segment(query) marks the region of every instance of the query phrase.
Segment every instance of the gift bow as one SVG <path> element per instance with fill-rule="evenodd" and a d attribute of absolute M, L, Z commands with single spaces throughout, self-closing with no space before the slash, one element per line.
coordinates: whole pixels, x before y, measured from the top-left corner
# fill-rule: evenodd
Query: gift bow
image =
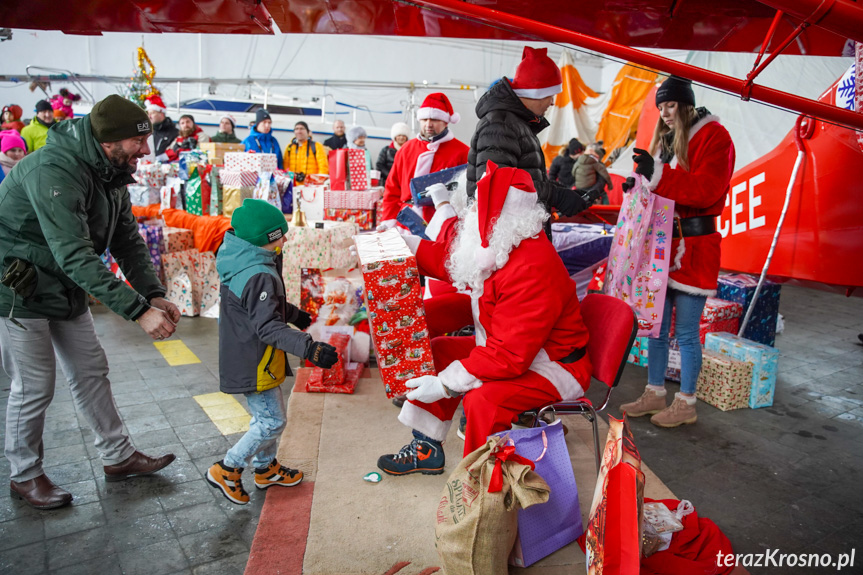
<path fill-rule="evenodd" d="M 501 491 L 503 486 L 502 465 L 503 461 L 510 461 L 521 464 L 528 465 L 532 470 L 535 469 L 534 462 L 515 453 L 515 445 L 508 445 L 502 448 L 498 448 L 492 455 L 496 458 L 488 489 L 489 494 Z"/>

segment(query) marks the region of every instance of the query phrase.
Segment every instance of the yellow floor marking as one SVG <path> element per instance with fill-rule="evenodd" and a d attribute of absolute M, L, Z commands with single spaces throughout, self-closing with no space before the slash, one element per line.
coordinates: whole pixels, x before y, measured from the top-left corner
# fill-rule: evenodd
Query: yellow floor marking
<path fill-rule="evenodd" d="M 169 365 L 173 366 L 193 364 L 201 363 L 199 358 L 180 340 L 169 341 L 153 342 L 153 344 L 162 355 Z"/>
<path fill-rule="evenodd" d="M 218 392 L 194 396 L 195 400 L 201 407 L 223 435 L 228 435 L 249 430 L 250 416 L 245 409 L 232 395 Z"/>

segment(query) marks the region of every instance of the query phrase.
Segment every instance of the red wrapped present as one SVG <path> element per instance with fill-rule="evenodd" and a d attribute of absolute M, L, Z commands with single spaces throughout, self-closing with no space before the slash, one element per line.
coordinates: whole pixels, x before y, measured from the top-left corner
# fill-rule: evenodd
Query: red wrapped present
<path fill-rule="evenodd" d="M 405 381 L 424 375 L 436 375 L 433 362 L 416 261 L 398 231 L 392 229 L 382 233 L 354 236 L 362 269 L 366 290 L 366 302 L 371 328 L 371 334 L 387 396 L 391 398 L 406 392 Z"/>
<path fill-rule="evenodd" d="M 743 306 L 739 303 L 727 301 L 712 297 L 708 297 L 703 311 L 701 321 L 704 322 L 712 322 L 742 317 L 743 312 Z"/>
<path fill-rule="evenodd" d="M 347 149 L 348 157 L 348 166 L 349 184 L 350 190 L 357 191 L 367 190 L 369 187 L 369 179 L 366 161 L 366 157 L 367 151 L 363 149 Z"/>
<path fill-rule="evenodd" d="M 324 220 L 331 221 L 348 222 L 352 222 L 357 224 L 361 230 L 370 231 L 375 228 L 374 210 L 354 209 L 348 209 L 326 208 L 324 212 Z"/>
<path fill-rule="evenodd" d="M 223 169 L 219 171 L 219 177 L 221 184 L 225 187 L 233 187 L 237 188 L 244 187 L 254 187 L 258 181 L 258 172 L 254 171 L 247 171 Z"/>
<path fill-rule="evenodd" d="M 328 342 L 336 348 L 339 358 L 335 365 L 331 368 L 326 370 L 318 367 L 314 368 L 309 380 L 312 385 L 333 386 L 340 386 L 345 383 L 348 360 L 349 358 L 350 336 L 338 333 L 330 336 Z"/>
<path fill-rule="evenodd" d="M 347 149 L 339 149 L 337 150 L 331 150 L 328 154 L 328 162 L 330 182 L 330 189 L 334 191 L 342 191 L 346 190 L 347 176 Z"/>
<path fill-rule="evenodd" d="M 332 393 L 353 394 L 359 379 L 365 367 L 363 364 L 356 364 L 346 370 L 345 381 L 340 385 L 328 385 L 324 383 L 322 374 L 316 375 L 315 370 L 311 368 L 300 368 L 297 373 L 297 381 L 301 382 L 305 379 L 304 388 L 306 392 Z"/>

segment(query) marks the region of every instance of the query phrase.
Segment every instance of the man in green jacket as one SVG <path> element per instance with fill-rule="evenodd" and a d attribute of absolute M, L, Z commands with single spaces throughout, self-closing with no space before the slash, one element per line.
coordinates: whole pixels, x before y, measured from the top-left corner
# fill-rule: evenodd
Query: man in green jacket
<path fill-rule="evenodd" d="M 113 94 L 95 105 L 89 115 L 62 122 L 49 131 L 47 145 L 23 159 L 0 185 L 0 325 L 0 351 L 3 368 L 12 380 L 7 408 L 5 454 L 11 466 L 11 495 L 39 509 L 50 509 L 69 504 L 73 495 L 53 484 L 43 471 L 43 433 L 45 413 L 53 397 L 56 367 L 55 352 L 67 380 L 77 409 L 93 429 L 107 482 L 156 472 L 174 461 L 174 454 L 154 458 L 137 451 L 128 438 L 110 390 L 107 358 L 96 334 L 88 305 L 88 292 L 124 319 L 135 320 L 147 334 L 158 341 L 171 336 L 180 317 L 178 308 L 164 299 L 165 289 L 156 276 L 145 243 L 139 235 L 126 186 L 132 182 L 138 159 L 149 152 L 147 140 L 153 128 L 145 112 L 133 103 Z M 108 246 L 133 288 L 116 278 L 98 257 Z"/>

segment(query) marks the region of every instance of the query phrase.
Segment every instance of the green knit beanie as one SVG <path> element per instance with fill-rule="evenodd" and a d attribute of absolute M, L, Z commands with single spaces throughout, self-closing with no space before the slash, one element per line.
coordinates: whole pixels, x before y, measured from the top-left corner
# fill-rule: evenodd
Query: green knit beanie
<path fill-rule="evenodd" d="M 246 198 L 240 207 L 234 210 L 231 220 L 231 224 L 237 237 L 259 247 L 280 239 L 287 233 L 288 226 L 282 211 L 263 200 Z"/>
<path fill-rule="evenodd" d="M 116 142 L 122 140 L 139 136 L 148 135 L 152 132 L 152 125 L 146 112 L 136 104 L 116 94 L 112 94 L 95 104 L 89 114 L 92 132 L 95 139 L 100 143 Z"/>

